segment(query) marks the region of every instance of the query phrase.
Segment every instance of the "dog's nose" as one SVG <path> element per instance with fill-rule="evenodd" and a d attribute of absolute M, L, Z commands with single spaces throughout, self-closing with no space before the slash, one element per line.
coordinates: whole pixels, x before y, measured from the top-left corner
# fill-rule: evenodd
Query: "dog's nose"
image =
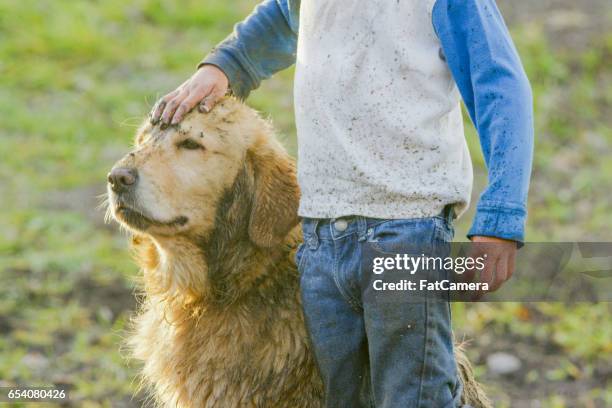
<path fill-rule="evenodd" d="M 132 168 L 120 168 L 113 168 L 108 175 L 108 181 L 113 191 L 118 193 L 123 192 L 129 189 L 135 185 L 137 181 L 138 177 L 138 173 L 136 169 Z"/>

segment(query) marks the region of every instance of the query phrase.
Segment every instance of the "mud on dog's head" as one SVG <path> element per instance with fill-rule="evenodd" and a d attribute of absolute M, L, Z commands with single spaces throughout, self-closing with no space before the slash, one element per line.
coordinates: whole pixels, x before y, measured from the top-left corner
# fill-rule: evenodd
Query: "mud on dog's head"
<path fill-rule="evenodd" d="M 108 176 L 108 192 L 110 212 L 117 221 L 136 234 L 162 239 L 180 236 L 189 239 L 201 239 L 210 235 L 222 223 L 224 228 L 240 229 L 238 224 L 242 225 L 245 237 L 260 247 L 269 247 L 279 243 L 297 223 L 297 208 L 299 196 L 293 161 L 274 137 L 270 126 L 251 109 L 232 98 L 225 98 L 209 113 L 191 112 L 180 125 L 164 128 L 145 123 L 137 133 L 135 148 L 115 164 Z"/>

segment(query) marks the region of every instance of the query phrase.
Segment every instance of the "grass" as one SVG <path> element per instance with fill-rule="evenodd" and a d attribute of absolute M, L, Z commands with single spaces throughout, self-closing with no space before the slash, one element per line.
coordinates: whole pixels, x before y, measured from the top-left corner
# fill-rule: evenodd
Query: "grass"
<path fill-rule="evenodd" d="M 8 0 L 0 4 L 0 229 L 0 385 L 34 385 L 63 384 L 70 387 L 74 407 L 140 406 L 140 396 L 133 397 L 135 368 L 121 354 L 121 341 L 134 304 L 132 292 L 137 271 L 128 257 L 125 238 L 102 222 L 103 213 L 95 210 L 108 168 L 124 153 L 137 126 L 157 98 L 186 79 L 202 56 L 231 30 L 232 25 L 251 9 L 255 1 L 186 0 L 181 2 L 145 0 L 132 1 Z M 602 32 L 592 40 L 589 49 L 566 48 L 538 24 L 513 24 L 513 33 L 535 91 L 537 138 L 528 238 L 533 241 L 611 240 L 612 220 L 610 213 L 612 172 L 611 151 L 612 77 L 608 63 L 612 54 L 612 32 Z M 455 326 L 473 340 L 472 352 L 479 373 L 491 384 L 501 406 L 522 395 L 513 388 L 525 389 L 545 407 L 612 405 L 612 398 L 603 381 L 611 354 L 608 304 L 567 306 L 559 304 L 508 304 L 455 305 Z M 269 81 L 249 99 L 249 103 L 272 117 L 290 151 L 295 152 L 291 83 L 291 69 Z M 483 362 L 490 349 L 520 350 L 522 345 L 532 345 L 523 357 L 535 360 L 528 364 L 522 381 L 490 377 Z M 477 192 L 484 186 L 485 174 L 475 131 L 467 124 L 467 136 L 476 166 Z M 471 218 L 469 214 L 458 225 L 458 238 L 463 237 Z M 562 389 L 578 390 L 568 395 Z"/>

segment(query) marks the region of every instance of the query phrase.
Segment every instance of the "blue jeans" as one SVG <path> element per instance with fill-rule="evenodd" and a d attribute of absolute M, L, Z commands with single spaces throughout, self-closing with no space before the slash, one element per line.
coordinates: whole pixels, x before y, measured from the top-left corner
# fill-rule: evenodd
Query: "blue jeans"
<path fill-rule="evenodd" d="M 367 245 L 379 247 L 416 244 L 421 248 L 437 248 L 437 243 L 448 244 L 453 238 L 452 216 L 443 215 L 429 218 L 393 220 L 372 219 L 356 216 L 337 219 L 303 219 L 304 242 L 297 251 L 296 260 L 300 274 L 302 302 L 310 338 L 325 388 L 325 406 L 343 408 L 363 407 L 394 408 L 407 407 L 430 408 L 458 407 L 462 389 L 457 373 L 454 356 L 449 302 L 438 298 L 409 299 L 410 294 L 405 294 L 406 301 L 385 302 L 376 297 L 366 296 L 361 261 Z"/>

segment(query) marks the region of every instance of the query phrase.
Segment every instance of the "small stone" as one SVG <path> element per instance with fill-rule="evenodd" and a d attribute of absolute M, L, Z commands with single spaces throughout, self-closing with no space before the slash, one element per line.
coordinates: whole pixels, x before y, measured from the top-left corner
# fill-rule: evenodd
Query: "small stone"
<path fill-rule="evenodd" d="M 40 353 L 36 352 L 31 352 L 33 353 L 29 353 L 22 357 L 21 363 L 31 371 L 38 373 L 41 373 L 48 367 L 49 363 L 48 359 Z"/>
<path fill-rule="evenodd" d="M 511 354 L 504 352 L 497 352 L 489 355 L 486 361 L 488 369 L 494 374 L 504 375 L 508 375 L 516 372 L 521 369 L 522 364 L 520 360 L 515 356 Z"/>

